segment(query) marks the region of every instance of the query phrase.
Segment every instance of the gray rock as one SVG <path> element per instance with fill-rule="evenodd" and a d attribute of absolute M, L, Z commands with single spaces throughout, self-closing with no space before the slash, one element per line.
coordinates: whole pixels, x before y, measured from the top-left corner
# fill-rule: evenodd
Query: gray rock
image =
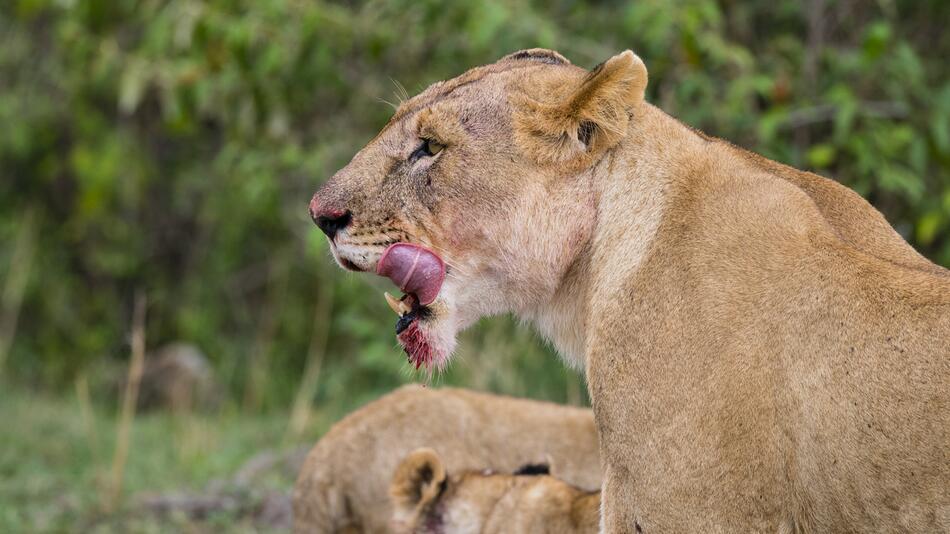
<path fill-rule="evenodd" d="M 219 402 L 220 392 L 211 364 L 201 350 L 192 344 L 176 342 L 164 346 L 146 356 L 139 392 L 138 404 L 141 409 L 170 409 L 174 411 L 202 410 L 215 407 Z"/>

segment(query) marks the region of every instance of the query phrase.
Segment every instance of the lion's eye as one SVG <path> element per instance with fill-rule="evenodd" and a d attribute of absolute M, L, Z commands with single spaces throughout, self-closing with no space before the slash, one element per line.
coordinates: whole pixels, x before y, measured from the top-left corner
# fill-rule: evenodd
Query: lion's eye
<path fill-rule="evenodd" d="M 444 147 L 444 145 L 433 140 L 429 139 L 421 139 L 422 143 L 411 156 L 410 159 L 416 159 L 423 156 L 430 157 L 439 153 Z"/>

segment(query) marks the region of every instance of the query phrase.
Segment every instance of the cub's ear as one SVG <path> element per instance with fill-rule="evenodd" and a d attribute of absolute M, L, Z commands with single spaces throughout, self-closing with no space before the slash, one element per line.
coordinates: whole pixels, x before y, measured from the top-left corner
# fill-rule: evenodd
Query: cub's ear
<path fill-rule="evenodd" d="M 439 456 L 433 449 L 423 448 L 412 452 L 397 466 L 392 479 L 389 492 L 397 519 L 406 520 L 419 513 L 435 501 L 444 488 L 447 476 L 443 462 Z"/>
<path fill-rule="evenodd" d="M 515 117 L 515 135 L 519 145 L 543 164 L 576 164 L 580 166 L 590 163 L 619 142 L 626 133 L 631 111 L 643 101 L 648 77 L 646 68 L 640 57 L 628 50 L 611 58 L 593 69 L 579 81 L 570 80 L 566 91 L 560 87 L 551 87 L 552 98 L 542 101 L 526 98 L 517 103 Z"/>

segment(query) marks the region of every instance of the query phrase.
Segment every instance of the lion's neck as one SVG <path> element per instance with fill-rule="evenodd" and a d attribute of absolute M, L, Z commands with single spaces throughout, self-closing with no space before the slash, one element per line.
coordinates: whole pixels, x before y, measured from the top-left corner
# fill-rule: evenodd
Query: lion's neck
<path fill-rule="evenodd" d="M 589 285 L 584 279 L 589 271 L 589 253 L 585 250 L 586 259 L 581 259 L 569 270 L 562 283 L 549 301 L 529 310 L 524 318 L 530 320 L 544 337 L 552 343 L 565 362 L 575 369 L 583 369 L 585 364 L 586 327 L 587 323 L 587 296 Z"/>
<path fill-rule="evenodd" d="M 623 284 L 635 276 L 655 244 L 658 229 L 667 209 L 670 185 L 675 177 L 676 159 L 684 156 L 669 147 L 678 147 L 686 150 L 704 142 L 700 137 L 655 107 L 647 105 L 635 119 L 628 135 L 606 160 L 593 169 L 591 184 L 595 191 L 597 219 L 589 241 L 566 274 L 551 299 L 535 307 L 526 317 L 555 347 L 563 358 L 575 368 L 584 368 L 588 330 L 596 318 L 590 317 L 591 298 L 609 298 L 624 290 Z"/>

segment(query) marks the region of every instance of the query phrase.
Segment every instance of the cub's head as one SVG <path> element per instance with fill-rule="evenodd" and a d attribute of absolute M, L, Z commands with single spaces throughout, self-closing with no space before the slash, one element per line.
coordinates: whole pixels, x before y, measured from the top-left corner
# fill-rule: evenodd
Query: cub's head
<path fill-rule="evenodd" d="M 597 215 L 592 175 L 623 137 L 636 106 L 641 104 L 648 76 L 641 60 L 629 50 L 613 57 L 589 72 L 575 66 L 555 52 L 536 49 L 511 54 L 491 65 L 475 68 L 454 79 L 437 83 L 401 105 L 383 130 L 315 194 L 309 206 L 312 218 L 328 237 L 335 260 L 345 269 L 374 273 L 390 278 L 405 294 L 399 299 L 386 295 L 390 305 L 399 315 L 396 335 L 416 367 L 442 367 L 455 345 L 456 333 L 483 316 L 505 312 L 528 313 L 550 298 L 588 243 Z"/>
<path fill-rule="evenodd" d="M 514 474 L 469 471 L 457 474 L 447 473 L 440 457 L 432 449 L 417 449 L 396 468 L 390 488 L 390 497 L 393 508 L 391 531 L 402 534 L 422 534 L 482 532 L 591 532 L 597 532 L 599 524 L 599 492 L 585 492 L 549 475 L 547 467 L 535 463 Z"/>

